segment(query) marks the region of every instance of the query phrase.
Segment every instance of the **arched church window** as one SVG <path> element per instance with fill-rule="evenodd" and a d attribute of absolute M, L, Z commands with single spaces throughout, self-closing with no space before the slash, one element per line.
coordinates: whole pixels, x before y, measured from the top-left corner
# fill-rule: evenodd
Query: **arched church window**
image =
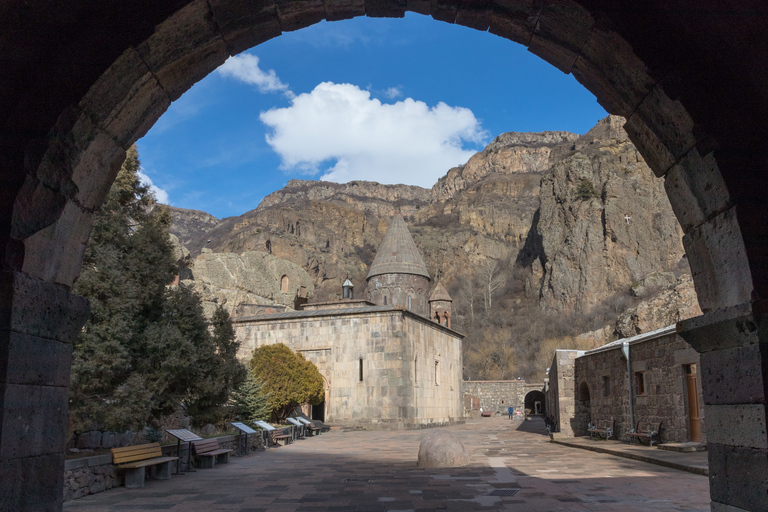
<path fill-rule="evenodd" d="M 283 275 L 281 278 L 281 282 L 280 286 L 281 292 L 286 293 L 289 291 L 289 279 L 287 275 Z"/>
<path fill-rule="evenodd" d="M 387 296 L 385 295 L 383 299 L 383 305 L 387 305 Z"/>
<path fill-rule="evenodd" d="M 408 299 L 408 310 L 411 311 L 412 309 L 412 298 L 409 294 Z"/>

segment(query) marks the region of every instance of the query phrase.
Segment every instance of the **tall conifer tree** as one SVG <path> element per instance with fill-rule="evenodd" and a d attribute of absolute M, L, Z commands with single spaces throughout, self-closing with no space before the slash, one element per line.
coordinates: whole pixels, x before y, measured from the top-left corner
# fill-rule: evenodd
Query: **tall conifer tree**
<path fill-rule="evenodd" d="M 98 428 L 121 431 L 129 429 L 138 430 L 184 405 L 200 416 L 195 421 L 209 421 L 218 416 L 231 391 L 244 380 L 244 368 L 236 359 L 237 344 L 232 333 L 223 351 L 209 331 L 198 296 L 184 287 L 168 287 L 177 273 L 168 232 L 171 219 L 167 208 L 156 203 L 148 187 L 139 180 L 140 163 L 136 149 L 132 146 L 102 207 L 95 214 L 91 239 L 85 253 L 83 269 L 73 291 L 91 300 L 91 315 L 74 345 L 70 392 L 70 425 L 75 430 Z M 218 323 L 229 323 L 228 317 Z"/>

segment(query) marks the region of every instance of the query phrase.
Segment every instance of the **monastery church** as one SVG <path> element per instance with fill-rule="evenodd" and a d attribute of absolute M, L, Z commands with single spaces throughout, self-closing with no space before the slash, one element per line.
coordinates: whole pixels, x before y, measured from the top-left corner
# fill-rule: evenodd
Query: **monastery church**
<path fill-rule="evenodd" d="M 360 426 L 368 428 L 409 429 L 451 424 L 462 420 L 462 334 L 451 330 L 451 298 L 442 283 L 431 289 L 431 279 L 421 256 L 401 215 L 395 214 L 367 275 L 368 300 L 355 299 L 351 281 L 343 284 L 343 298 L 337 301 L 305 304 L 301 310 L 255 315 L 241 315 L 232 319 L 236 334 L 241 343 L 239 358 L 248 360 L 254 348 L 268 344 L 283 343 L 315 364 L 323 376 L 325 389 L 325 402 L 312 408 L 311 416 L 337 426 Z"/>

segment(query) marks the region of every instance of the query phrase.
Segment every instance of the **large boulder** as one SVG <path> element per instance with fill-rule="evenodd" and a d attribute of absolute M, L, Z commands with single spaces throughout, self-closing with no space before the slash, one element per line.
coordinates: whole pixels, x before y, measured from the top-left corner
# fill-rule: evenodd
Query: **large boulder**
<path fill-rule="evenodd" d="M 463 467 L 469 464 L 469 457 L 466 449 L 462 442 L 454 435 L 444 430 L 435 430 L 426 436 L 422 441 L 419 448 L 417 467 L 428 468 L 442 468 Z"/>

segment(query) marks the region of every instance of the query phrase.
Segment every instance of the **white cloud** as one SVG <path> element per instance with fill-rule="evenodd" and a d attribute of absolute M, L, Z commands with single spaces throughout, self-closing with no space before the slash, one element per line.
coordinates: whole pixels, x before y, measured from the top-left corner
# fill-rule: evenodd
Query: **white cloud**
<path fill-rule="evenodd" d="M 402 92 L 399 87 L 390 87 L 383 92 L 383 94 L 386 98 L 393 99 L 402 96 Z"/>
<path fill-rule="evenodd" d="M 141 182 L 149 187 L 151 191 L 154 195 L 157 202 L 164 204 L 169 204 L 169 196 L 166 190 L 160 188 L 153 184 L 153 181 L 144 173 L 138 170 L 137 174 Z"/>
<path fill-rule="evenodd" d="M 258 90 L 262 93 L 277 92 L 283 92 L 288 98 L 294 98 L 294 93 L 290 90 L 288 85 L 282 82 L 273 70 L 263 71 L 259 66 L 259 59 L 256 55 L 243 54 L 235 56 L 229 57 L 226 62 L 216 70 L 219 74 L 237 79 L 249 84 L 257 86 Z"/>
<path fill-rule="evenodd" d="M 293 98 L 291 107 L 272 109 L 261 114 L 260 118 L 271 130 L 266 142 L 281 156 L 283 170 L 313 173 L 323 172 L 322 179 L 332 181 L 368 180 L 391 184 L 401 183 L 431 187 L 449 168 L 465 163 L 475 151 L 462 148 L 465 142 L 482 143 L 486 135 L 471 110 L 460 107 L 451 107 L 442 102 L 433 107 L 410 98 L 391 104 L 383 104 L 355 85 L 326 82 L 320 84 L 310 93 L 304 93 Z"/>

